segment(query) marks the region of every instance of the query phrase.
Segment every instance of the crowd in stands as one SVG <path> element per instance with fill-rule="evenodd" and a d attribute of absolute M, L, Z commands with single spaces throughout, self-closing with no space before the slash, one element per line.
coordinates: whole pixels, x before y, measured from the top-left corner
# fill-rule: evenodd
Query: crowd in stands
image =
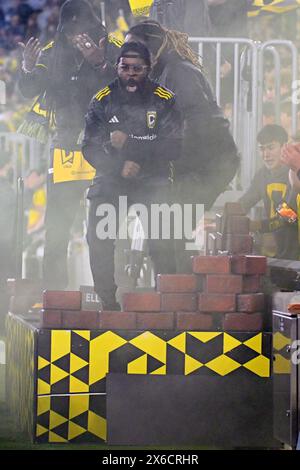
<path fill-rule="evenodd" d="M 22 98 L 16 87 L 19 67 L 22 57 L 22 49 L 18 46 L 20 42 L 26 43 L 32 37 L 37 37 L 44 46 L 54 39 L 59 18 L 59 11 L 64 0 L 1 0 L 0 9 L 0 81 L 4 81 L 6 88 L 6 105 L 0 104 L 0 132 L 15 132 L 21 123 L 28 108 L 28 103 Z M 39 169 L 30 173 L 30 177 L 25 181 L 30 201 L 34 202 L 31 214 L 32 217 L 28 217 L 28 235 L 31 235 L 31 228 L 32 220 L 37 221 L 37 232 L 40 233 L 40 223 L 43 219 L 43 212 L 45 208 L 45 181 L 40 181 L 41 171 Z M 281 55 L 280 112 L 281 124 L 289 136 L 291 137 L 291 83 L 292 79 L 289 61 L 286 56 L 286 50 L 283 49 Z M 105 0 L 106 24 L 108 31 L 118 35 L 118 31 L 122 34 L 122 27 L 132 24 L 133 20 L 131 16 L 128 0 Z M 264 86 L 263 126 L 267 124 L 275 124 L 276 120 L 275 97 L 276 79 L 275 75 L 274 62 L 270 56 L 270 61 L 266 60 L 267 66 L 265 67 Z M 273 28 L 263 28 L 261 38 L 257 32 L 257 26 L 249 27 L 250 37 L 263 41 L 279 37 Z M 232 113 L 232 103 L 230 99 L 222 103 L 225 116 L 231 119 Z M 217 37 L 218 15 L 214 14 L 212 34 Z M 100 0 L 91 0 L 99 16 L 101 16 Z M 224 28 L 220 32 L 220 36 L 230 35 L 233 31 L 231 25 L 226 29 L 231 32 L 227 34 Z M 288 39 L 288 32 L 281 31 L 281 36 Z M 239 28 L 246 32 L 244 25 L 237 21 Z M 124 20 L 120 28 L 120 8 Z M 199 0 L 189 0 L 191 5 L 193 1 L 198 5 Z M 30 187 L 32 179 L 37 186 Z M 240 29 L 234 36 L 242 35 Z M 223 14 L 221 19 L 224 23 L 226 18 Z M 202 36 L 200 32 L 194 35 Z M 277 24 L 281 15 L 278 15 Z M 218 13 L 216 6 L 214 12 Z M 39 197 L 35 196 L 36 190 Z"/>
<path fill-rule="evenodd" d="M 18 42 L 28 40 L 31 36 L 40 37 L 42 42 L 46 41 L 54 36 L 57 23 L 59 8 L 62 3 L 62 0 L 3 0 L 0 10 L 0 23 L 1 27 L 0 38 L 0 46 L 8 51 L 14 51 L 18 46 Z"/>
<path fill-rule="evenodd" d="M 0 106 L 0 132 L 14 132 L 22 121 L 28 105 L 21 97 L 16 85 L 19 65 L 21 60 L 21 49 L 18 45 L 19 42 L 26 43 L 30 37 L 38 37 L 41 43 L 45 45 L 51 41 L 55 35 L 59 17 L 59 10 L 64 0 L 2 0 L 0 6 L 0 81 L 4 81 L 6 88 L 6 106 Z M 286 50 L 282 50 L 280 103 L 281 124 L 291 135 L 291 85 L 292 81 L 289 58 Z M 122 30 L 120 33 L 120 8 L 125 17 L 121 27 L 126 28 L 126 24 L 130 25 L 133 20 L 131 16 L 128 0 L 105 0 L 105 19 L 108 30 L 115 33 L 118 39 L 122 38 Z M 276 85 L 274 63 L 271 56 L 270 61 L 265 69 L 264 92 L 263 124 L 268 123 L 272 124 L 276 122 L 275 93 Z M 232 102 L 224 97 L 222 104 L 225 115 L 230 119 L 232 111 Z M 214 26 L 212 34 L 217 35 L 216 27 L 218 23 L 217 8 L 213 7 L 211 22 Z M 253 38 L 257 39 L 257 21 L 250 21 L 249 27 L 250 37 L 252 32 Z M 101 15 L 100 4 L 99 0 L 91 0 L 99 16 Z M 274 38 L 274 31 L 269 28 L 270 37 L 262 37 L 261 40 Z M 285 15 L 276 15 L 276 24 L 278 24 L 278 18 Z M 262 34 L 266 34 L 268 28 L 262 29 Z M 226 79 L 231 81 L 231 75 Z M 220 35 L 226 34 L 221 30 Z M 271 23 L 267 18 L 267 24 Z M 282 21 L 282 25 L 288 20 Z"/>
<path fill-rule="evenodd" d="M 18 42 L 26 40 L 33 36 L 39 37 L 41 42 L 45 43 L 53 38 L 55 34 L 59 15 L 59 9 L 64 0 L 2 0 L 0 7 L 0 47 L 8 51 L 14 51 L 18 46 Z M 128 0 L 110 0 L 104 2 L 109 22 L 111 24 L 118 14 L 120 7 L 126 16 L 129 12 Z M 94 1 L 95 9 L 99 9 L 99 2 Z"/>
<path fill-rule="evenodd" d="M 16 84 L 18 65 L 21 58 L 21 50 L 17 43 L 27 41 L 31 37 L 39 37 L 41 44 L 46 44 L 54 38 L 58 22 L 60 7 L 64 0 L 2 0 L 0 7 L 0 79 L 6 83 L 6 110 L 0 108 L 0 131 L 14 131 L 18 126 L 24 106 L 20 95 L 16 90 Z M 106 25 L 109 31 L 115 32 L 119 26 L 118 19 L 121 8 L 128 25 L 132 22 L 128 0 L 105 0 Z M 265 74 L 265 87 L 266 119 L 272 114 L 272 105 L 267 103 L 273 103 L 275 86 L 274 75 L 274 68 L 271 63 Z M 283 112 L 283 119 L 287 124 L 281 123 L 286 127 L 290 120 L 290 106 L 284 102 L 288 99 L 289 89 L 291 82 L 291 73 L 289 69 L 283 68 L 283 73 L 281 79 L 282 96 Z M 96 0 L 90 0 L 100 17 L 100 2 Z M 227 114 L 228 103 L 224 103 L 224 110 Z M 270 30 L 270 39 L 273 34 Z M 218 34 L 214 29 L 213 34 Z M 283 50 L 283 60 L 285 54 Z"/>
<path fill-rule="evenodd" d="M 16 90 L 17 74 L 21 55 L 21 51 L 17 43 L 26 41 L 32 36 L 40 37 L 42 42 L 46 42 L 54 36 L 57 24 L 59 8 L 62 0 L 3 0 L 0 7 L 0 80 L 4 81 L 6 86 L 6 106 L 1 110 L 0 117 L 0 131 L 15 131 L 19 124 L 25 106 Z"/>
<path fill-rule="evenodd" d="M 53 39 L 55 35 L 59 17 L 59 10 L 64 0 L 2 0 L 0 6 L 0 81 L 4 82 L 6 86 L 6 108 L 0 106 L 0 132 L 11 131 L 15 131 L 19 124 L 22 115 L 26 107 L 16 89 L 17 74 L 18 68 L 21 58 L 21 50 L 17 43 L 21 42 L 26 43 L 30 37 L 39 37 L 41 44 L 47 44 Z M 110 30 L 115 29 L 115 20 L 121 7 L 126 16 L 129 12 L 128 0 L 110 0 L 105 2 L 107 21 Z M 95 1 L 95 7 L 100 15 L 99 2 Z"/>

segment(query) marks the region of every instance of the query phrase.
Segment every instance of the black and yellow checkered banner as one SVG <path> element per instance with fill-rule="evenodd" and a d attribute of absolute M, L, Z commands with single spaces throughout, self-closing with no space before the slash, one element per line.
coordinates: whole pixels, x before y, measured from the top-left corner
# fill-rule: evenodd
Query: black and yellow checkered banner
<path fill-rule="evenodd" d="M 205 375 L 222 376 L 234 375 L 265 379 L 270 378 L 271 335 L 266 333 L 187 332 L 120 332 L 89 330 L 39 330 L 18 318 L 10 315 L 7 321 L 7 334 L 9 407 L 16 420 L 19 429 L 25 431 L 39 443 L 53 442 L 97 442 L 106 440 L 106 373 L 113 373 L 161 375 Z M 282 337 L 275 337 L 275 346 L 282 349 L 286 346 L 286 339 Z"/>
<path fill-rule="evenodd" d="M 178 374 L 185 375 L 198 374 L 225 376 L 231 374 L 250 375 L 263 378 L 270 378 L 270 356 L 271 352 L 270 335 L 261 333 L 186 332 L 178 333 L 126 332 L 122 333 L 94 331 L 42 330 L 38 337 L 38 356 L 36 438 L 37 442 L 97 442 L 106 440 L 105 378 L 108 372 L 157 375 Z"/>
<path fill-rule="evenodd" d="M 107 429 L 106 416 L 106 398 L 105 394 L 76 394 L 72 395 L 61 395 L 41 396 L 37 397 L 37 411 L 35 437 L 36 442 L 41 443 L 59 443 L 74 442 L 72 443 L 87 442 L 92 443 L 106 440 Z"/>
<path fill-rule="evenodd" d="M 37 396 L 43 395 L 105 392 L 105 378 L 107 373 L 112 372 L 131 374 L 165 375 L 170 374 L 188 375 L 193 374 L 216 374 L 220 376 L 244 373 L 253 374 L 260 377 L 270 377 L 270 360 L 268 351 L 270 347 L 265 345 L 269 337 L 261 333 L 242 333 L 230 334 L 222 332 L 191 332 L 155 334 L 151 332 L 120 334 L 110 331 L 105 332 L 93 331 L 43 330 L 43 334 L 39 335 L 38 358 Z"/>

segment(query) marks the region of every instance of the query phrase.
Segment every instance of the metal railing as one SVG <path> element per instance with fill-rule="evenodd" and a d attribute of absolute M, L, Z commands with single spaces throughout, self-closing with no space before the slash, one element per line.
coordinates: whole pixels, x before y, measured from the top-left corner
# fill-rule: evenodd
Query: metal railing
<path fill-rule="evenodd" d="M 249 178 L 253 177 L 258 165 L 256 138 L 258 130 L 262 127 L 263 116 L 264 76 L 267 51 L 273 59 L 275 86 L 275 112 L 276 122 L 280 124 L 280 114 L 281 110 L 280 93 L 282 62 L 280 49 L 284 48 L 289 51 L 291 72 L 291 98 L 293 91 L 293 84 L 297 83 L 298 63 L 297 48 L 291 41 L 281 40 L 273 40 L 262 43 L 242 38 L 221 38 L 191 37 L 190 43 L 197 46 L 199 55 L 202 61 L 206 58 L 206 53 L 208 46 L 210 51 L 215 50 L 214 65 L 214 74 L 212 82 L 218 104 L 224 104 L 223 92 L 224 82 L 221 74 L 224 48 L 232 56 L 231 64 L 232 68 L 229 83 L 232 109 L 231 116 L 231 127 L 233 136 L 237 144 L 242 157 L 241 168 L 239 176 L 234 183 L 234 190 L 239 191 L 246 188 L 249 183 Z M 37 166 L 45 149 L 35 141 L 14 133 L 1 133 L 0 138 L 0 147 L 9 150 L 12 154 L 15 171 L 15 185 L 18 176 L 24 176 L 29 169 Z M 291 130 L 293 136 L 297 130 L 297 101 L 290 99 L 291 111 Z"/>
<path fill-rule="evenodd" d="M 260 44 L 259 51 L 259 57 L 258 80 L 259 86 L 259 102 L 262 103 L 264 74 L 265 56 L 265 52 L 268 51 L 273 55 L 275 72 L 274 76 L 275 80 L 275 101 L 276 119 L 277 123 L 280 123 L 280 113 L 281 103 L 280 99 L 281 77 L 281 56 L 277 49 L 277 47 L 288 49 L 291 57 L 291 98 L 290 102 L 291 110 L 291 127 L 292 135 L 295 135 L 297 130 L 297 102 L 292 99 L 293 84 L 297 82 L 298 72 L 298 54 L 296 46 L 293 42 L 286 40 L 271 40 L 264 43 Z M 262 122 L 262 109 L 259 108 L 258 124 L 261 126 Z"/>
<path fill-rule="evenodd" d="M 223 96 L 222 63 L 224 59 L 222 53 L 225 48 L 228 55 L 228 48 L 232 58 L 231 63 L 232 91 L 231 106 L 232 104 L 231 127 L 233 136 L 241 153 L 242 160 L 240 174 L 233 184 L 235 192 L 247 187 L 258 166 L 256 137 L 259 129 L 262 127 L 264 98 L 264 77 L 266 54 L 267 50 L 273 58 L 275 83 L 274 103 L 276 123 L 280 124 L 281 103 L 280 86 L 282 63 L 280 52 L 282 48 L 288 49 L 290 53 L 291 83 L 290 91 L 292 96 L 294 83 L 297 83 L 298 63 L 297 48 L 291 41 L 281 40 L 274 40 L 263 43 L 241 38 L 219 38 L 193 37 L 189 39 L 190 43 L 197 46 L 200 59 L 202 63 L 207 58 L 206 54 L 208 44 L 211 50 L 215 50 L 214 65 L 214 75 L 212 79 L 212 84 L 215 91 L 216 100 L 219 105 L 224 104 Z M 295 134 L 297 130 L 297 102 L 290 99 L 291 114 L 291 134 Z"/>
<path fill-rule="evenodd" d="M 36 168 L 39 168 L 42 158 L 48 158 L 48 147 L 39 143 L 35 140 L 13 132 L 8 133 L 0 133 L 0 149 L 9 152 L 11 156 L 14 172 L 14 187 L 17 188 L 17 181 L 19 177 L 25 177 L 29 170 Z"/>

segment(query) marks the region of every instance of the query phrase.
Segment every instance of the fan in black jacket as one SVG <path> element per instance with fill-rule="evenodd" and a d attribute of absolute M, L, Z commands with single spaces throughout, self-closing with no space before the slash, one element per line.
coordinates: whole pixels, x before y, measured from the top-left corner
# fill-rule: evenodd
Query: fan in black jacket
<path fill-rule="evenodd" d="M 154 58 L 154 66 L 151 76 L 175 93 L 184 122 L 184 138 L 182 158 L 175 163 L 175 197 L 178 202 L 183 203 L 203 204 L 206 210 L 210 208 L 218 197 L 225 189 L 234 176 L 238 167 L 239 161 L 237 149 L 229 129 L 229 122 L 224 117 L 220 108 L 217 104 L 209 84 L 203 73 L 197 56 L 187 43 L 187 36 L 181 33 L 165 29 L 158 23 L 154 21 L 144 21 L 131 28 L 126 38 L 126 42 L 135 41 L 140 41 L 148 46 Z M 185 252 L 184 241 L 176 247 L 177 268 L 178 272 L 185 272 L 191 269 L 190 256 L 192 252 Z M 198 222 L 194 219 L 194 229 Z"/>
<path fill-rule="evenodd" d="M 168 163 L 181 157 L 181 121 L 180 114 L 175 106 L 174 94 L 160 85 L 149 80 L 148 76 L 150 69 L 150 54 L 146 47 L 141 44 L 132 43 L 123 45 L 118 62 L 118 79 L 97 93 L 90 105 L 86 118 L 86 126 L 82 150 L 85 157 L 96 169 L 97 175 L 89 191 L 90 207 L 88 231 L 88 240 L 90 252 L 90 259 L 96 292 L 100 295 L 105 309 L 115 309 L 114 258 L 114 242 L 119 221 L 122 217 L 119 196 L 127 196 L 129 205 L 133 203 L 144 204 L 150 216 L 150 204 L 166 203 L 169 199 L 168 191 L 170 171 Z M 156 273 L 167 273 L 173 271 L 173 259 L 169 251 L 169 240 L 156 239 L 152 237 L 153 220 L 147 216 L 149 239 L 149 250 Z M 106 218 L 108 226 L 103 234 L 100 229 Z M 107 207 L 107 203 L 113 209 L 111 213 Z M 106 210 L 111 217 L 107 218 Z M 112 216 L 116 210 L 116 217 Z"/>
<path fill-rule="evenodd" d="M 108 36 L 100 20 L 95 14 L 86 0 L 67 0 L 63 5 L 60 12 L 60 20 L 56 37 L 54 41 L 41 50 L 38 40 L 31 38 L 24 48 L 24 60 L 19 82 L 19 87 L 23 95 L 28 98 L 39 97 L 29 114 L 32 118 L 22 126 L 22 131 L 31 136 L 43 135 L 43 128 L 55 125 L 55 132 L 52 140 L 51 157 L 47 186 L 46 231 L 45 249 L 43 267 L 43 277 L 46 288 L 63 289 L 68 285 L 67 264 L 67 252 L 71 227 L 74 221 L 89 180 L 94 177 L 95 171 L 83 158 L 79 141 L 80 132 L 84 129 L 84 117 L 90 101 L 97 89 L 106 85 L 115 77 L 114 65 L 119 48 L 114 39 Z"/>

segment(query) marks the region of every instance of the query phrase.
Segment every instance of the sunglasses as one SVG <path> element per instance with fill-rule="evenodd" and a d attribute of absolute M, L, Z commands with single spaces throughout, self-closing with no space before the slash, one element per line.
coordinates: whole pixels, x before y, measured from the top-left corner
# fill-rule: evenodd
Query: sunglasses
<path fill-rule="evenodd" d="M 122 65 L 118 65 L 119 70 L 120 70 L 123 72 L 127 72 L 130 70 L 131 70 L 135 73 L 141 73 L 146 69 L 148 69 L 148 66 L 144 65 L 142 65 L 136 64 L 138 65 L 121 64 Z"/>

